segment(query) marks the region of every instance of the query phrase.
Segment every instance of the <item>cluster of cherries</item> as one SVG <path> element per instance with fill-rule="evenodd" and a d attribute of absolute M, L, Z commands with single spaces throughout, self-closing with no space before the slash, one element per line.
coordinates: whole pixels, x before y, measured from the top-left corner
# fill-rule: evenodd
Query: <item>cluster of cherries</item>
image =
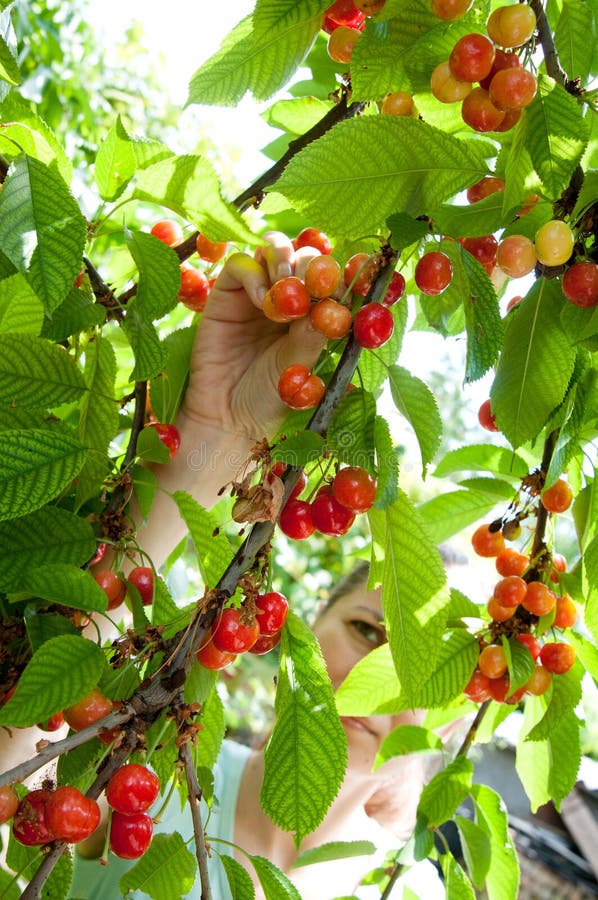
<path fill-rule="evenodd" d="M 350 62 L 354 47 L 365 26 L 365 19 L 376 14 L 381 11 L 385 4 L 386 0 L 336 0 L 325 12 L 321 28 L 329 35 L 327 50 L 329 55 L 334 61 L 345 64 Z"/>
<path fill-rule="evenodd" d="M 464 690 L 465 697 L 478 703 L 491 699 L 512 704 L 517 704 L 526 693 L 537 696 L 544 694 L 552 684 L 552 676 L 569 671 L 575 661 L 575 650 L 569 643 L 558 640 L 543 643 L 531 631 L 531 627 L 541 617 L 552 616 L 550 626 L 553 630 L 571 628 L 577 618 L 576 605 L 567 594 L 558 595 L 541 580 L 526 580 L 526 574 L 532 570 L 529 557 L 513 548 L 505 546 L 505 540 L 516 540 L 522 530 L 518 520 L 509 520 L 500 527 L 500 522 L 481 525 L 472 535 L 472 546 L 477 555 L 487 558 L 494 558 L 497 571 L 500 577 L 486 606 L 491 622 L 490 626 L 491 642 L 480 640 L 480 653 L 476 668 Z M 511 693 L 507 656 L 500 638 L 501 634 L 516 640 L 528 650 L 536 664 L 531 679 Z M 571 505 L 572 491 L 567 482 L 561 479 L 542 492 L 541 503 L 550 513 L 562 513 Z M 566 560 L 556 552 L 551 558 L 550 581 L 558 585 L 559 573 L 566 571 Z"/>
<path fill-rule="evenodd" d="M 154 572 L 150 566 L 139 566 L 132 568 L 125 581 L 111 570 L 100 571 L 93 576 L 96 582 L 106 594 L 108 602 L 107 611 L 115 609 L 124 602 L 127 592 L 128 586 L 133 586 L 138 592 L 143 605 L 148 606 L 152 604 L 154 593 Z M 96 554 L 90 565 L 94 565 L 97 558 Z"/>
<path fill-rule="evenodd" d="M 503 132 L 512 129 L 520 118 L 522 110 L 531 103 L 537 93 L 537 80 L 533 74 L 521 66 L 521 59 L 513 50 L 521 47 L 529 42 L 536 28 L 536 17 L 532 8 L 523 2 L 499 7 L 492 12 L 487 23 L 487 34 L 471 33 L 463 36 L 455 44 L 448 60 L 439 64 L 432 73 L 430 83 L 432 95 L 443 103 L 462 102 L 461 112 L 464 122 L 478 132 Z M 455 14 L 443 17 L 448 19 L 460 18 L 472 4 L 463 2 L 461 8 L 454 3 Z M 479 87 L 472 87 L 475 81 Z"/>
<path fill-rule="evenodd" d="M 55 840 L 78 844 L 90 837 L 99 826 L 101 815 L 98 803 L 73 786 L 62 786 L 55 789 L 43 788 L 31 791 L 21 799 L 11 785 L 0 787 L 0 824 L 12 819 L 13 835 L 18 842 L 27 846 L 40 846 Z M 138 859 L 148 848 L 152 840 L 153 822 L 147 811 L 159 795 L 160 783 L 156 775 L 144 766 L 137 764 L 126 764 L 113 774 L 106 787 L 106 799 L 112 811 L 110 822 L 110 848 L 115 855 L 127 859 Z"/>
<path fill-rule="evenodd" d="M 212 242 L 204 234 L 199 233 L 196 240 L 197 253 L 202 260 L 210 264 L 207 273 L 186 262 L 181 263 L 181 284 L 178 295 L 179 301 L 193 312 L 201 312 L 204 308 L 215 278 L 211 276 L 211 271 L 214 265 L 222 260 L 226 254 L 229 246 L 227 242 Z M 183 230 L 180 224 L 173 220 L 168 219 L 156 222 L 151 229 L 150 233 L 167 245 L 174 248 L 183 242 L 184 238 Z"/>
<path fill-rule="evenodd" d="M 197 659 L 205 668 L 216 670 L 224 668 L 234 661 L 238 655 L 247 652 L 257 655 L 264 655 L 274 648 L 280 641 L 280 634 L 288 614 L 288 601 L 281 592 L 272 591 L 255 596 L 253 603 L 247 603 L 239 608 L 225 608 L 213 622 L 209 638 L 197 653 Z"/>

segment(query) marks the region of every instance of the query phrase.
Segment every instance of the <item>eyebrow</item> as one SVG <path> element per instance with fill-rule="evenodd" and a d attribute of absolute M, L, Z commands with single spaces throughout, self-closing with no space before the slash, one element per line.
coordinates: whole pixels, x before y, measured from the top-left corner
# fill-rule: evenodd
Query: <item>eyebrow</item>
<path fill-rule="evenodd" d="M 365 612 L 371 615 L 382 628 L 386 630 L 383 624 L 383 617 L 382 610 L 378 608 L 374 609 L 371 607 L 364 605 L 359 605 L 355 608 Z"/>

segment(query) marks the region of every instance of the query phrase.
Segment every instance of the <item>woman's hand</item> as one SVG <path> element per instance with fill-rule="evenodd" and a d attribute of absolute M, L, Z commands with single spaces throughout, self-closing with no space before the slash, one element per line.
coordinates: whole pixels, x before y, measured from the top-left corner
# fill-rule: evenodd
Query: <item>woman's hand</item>
<path fill-rule="evenodd" d="M 313 250 L 295 252 L 289 239 L 281 233 L 272 232 L 266 235 L 269 244 L 259 248 L 254 258 L 242 253 L 235 253 L 228 259 L 213 288 L 202 317 L 192 354 L 189 385 L 182 407 L 183 416 L 200 426 L 206 425 L 226 433 L 246 438 L 252 443 L 265 437 L 271 437 L 281 422 L 287 409 L 279 398 L 277 387 L 280 373 L 293 362 L 312 367 L 325 343 L 323 336 L 312 329 L 308 318 L 293 321 L 289 326 L 276 323 L 265 317 L 262 311 L 264 295 L 274 281 L 296 273 L 301 275 Z"/>

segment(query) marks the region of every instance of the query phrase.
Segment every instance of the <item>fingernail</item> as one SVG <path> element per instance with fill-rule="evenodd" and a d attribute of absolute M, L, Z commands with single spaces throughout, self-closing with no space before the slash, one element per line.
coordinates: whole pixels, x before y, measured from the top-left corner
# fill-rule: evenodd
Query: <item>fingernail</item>
<path fill-rule="evenodd" d="M 255 295 L 258 303 L 262 304 L 267 293 L 267 289 L 265 286 L 261 286 L 256 289 Z"/>
<path fill-rule="evenodd" d="M 279 263 L 276 269 L 276 279 L 278 280 L 287 277 L 289 277 L 292 273 L 291 267 L 289 262 L 284 261 Z"/>

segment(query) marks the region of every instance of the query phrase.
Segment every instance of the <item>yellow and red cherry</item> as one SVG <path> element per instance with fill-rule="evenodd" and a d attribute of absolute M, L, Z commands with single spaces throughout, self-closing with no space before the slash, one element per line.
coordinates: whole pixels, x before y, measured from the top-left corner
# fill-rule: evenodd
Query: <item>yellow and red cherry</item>
<path fill-rule="evenodd" d="M 460 38 L 455 45 L 449 57 L 449 64 L 451 72 L 456 79 L 465 82 L 478 82 L 490 73 L 495 57 L 495 47 L 493 42 L 483 34 L 471 33 Z"/>
<path fill-rule="evenodd" d="M 310 312 L 310 321 L 313 328 L 329 339 L 334 340 L 343 338 L 350 330 L 353 321 L 351 311 L 339 302 L 330 298 L 325 298 L 312 305 Z"/>
<path fill-rule="evenodd" d="M 497 72 L 492 79 L 489 89 L 490 100 L 497 108 L 505 111 L 520 110 L 528 106 L 533 100 L 537 92 L 537 78 L 526 69 L 510 67 Z"/>
<path fill-rule="evenodd" d="M 540 660 L 543 666 L 550 672 L 554 674 L 564 674 L 573 666 L 576 656 L 575 649 L 570 645 L 563 642 L 552 642 L 544 645 L 540 654 Z"/>
<path fill-rule="evenodd" d="M 537 665 L 531 677 L 525 685 L 526 692 L 535 696 L 542 696 L 548 690 L 552 683 L 552 675 L 543 665 Z"/>
<path fill-rule="evenodd" d="M 478 527 L 472 536 L 471 541 L 474 552 L 479 556 L 487 558 L 496 557 L 504 548 L 504 538 L 500 530 L 490 530 L 489 525 L 483 524 Z"/>
<path fill-rule="evenodd" d="M 547 266 L 558 266 L 567 262 L 572 254 L 575 239 L 571 229 L 563 220 L 554 219 L 542 225 L 536 234 L 535 245 L 538 261 Z"/>
<path fill-rule="evenodd" d="M 598 305 L 598 264 L 587 260 L 574 263 L 565 272 L 562 282 L 562 291 L 568 301 L 581 308 L 592 308 Z"/>
<path fill-rule="evenodd" d="M 431 75 L 430 80 L 430 88 L 431 92 L 436 99 L 443 103 L 448 103 L 461 102 L 471 91 L 474 88 L 471 82 L 459 80 L 452 74 L 448 61 L 444 61 L 436 66 Z"/>
<path fill-rule="evenodd" d="M 536 581 L 528 583 L 525 596 L 521 602 L 521 604 L 526 610 L 534 615 L 541 616 L 548 614 L 555 608 L 556 602 L 556 596 L 541 582 Z"/>
<path fill-rule="evenodd" d="M 504 649 L 501 645 L 492 644 L 485 647 L 481 652 L 478 661 L 478 666 L 481 672 L 486 675 L 489 679 L 496 679 L 501 677 L 507 670 L 507 661 Z"/>
<path fill-rule="evenodd" d="M 495 597 L 491 597 L 487 604 L 487 611 L 491 619 L 496 622 L 504 622 L 511 618 L 515 612 L 515 607 L 509 607 L 503 606 L 497 601 Z"/>
<path fill-rule="evenodd" d="M 167 219 L 156 222 L 151 229 L 150 233 L 164 243 L 171 247 L 174 247 L 183 242 L 184 234 L 181 225 L 176 221 Z"/>
<path fill-rule="evenodd" d="M 386 115 L 401 116 L 413 116 L 415 110 L 415 106 L 413 96 L 407 92 L 403 91 L 399 91 L 390 93 L 385 96 L 381 106 L 381 113 Z"/>
<path fill-rule="evenodd" d="M 469 203 L 475 203 L 495 193 L 505 191 L 505 183 L 503 179 L 493 176 L 484 176 L 482 179 L 469 187 L 466 192 L 467 199 Z"/>
<path fill-rule="evenodd" d="M 468 12 L 472 5 L 473 0 L 432 0 L 431 7 L 432 12 L 436 17 L 446 21 L 453 21 L 463 17 Z"/>
<path fill-rule="evenodd" d="M 336 290 L 341 283 L 342 275 L 341 268 L 337 261 L 331 256 L 327 255 L 321 255 L 314 258 L 308 263 L 304 276 L 304 282 L 306 290 L 311 297 L 317 299 L 322 299 L 330 297 Z"/>
<path fill-rule="evenodd" d="M 308 246 L 317 250 L 324 255 L 329 255 L 332 251 L 332 245 L 327 235 L 320 230 L 312 227 L 307 227 L 300 231 L 293 243 L 295 249 Z"/>
<path fill-rule="evenodd" d="M 196 250 L 201 259 L 208 262 L 215 263 L 221 260 L 227 252 L 229 246 L 228 242 L 214 242 L 208 239 L 203 233 L 199 233 L 196 239 Z"/>
<path fill-rule="evenodd" d="M 479 85 L 486 90 L 489 90 L 493 78 L 495 74 L 500 71 L 511 68 L 521 68 L 521 61 L 519 57 L 516 53 L 503 51 L 504 50 L 496 49 L 495 58 L 490 72 L 484 79 L 480 80 Z"/>
<path fill-rule="evenodd" d="M 495 565 L 498 573 L 504 577 L 515 575 L 520 576 L 524 574 L 529 565 L 529 558 L 522 554 L 512 548 L 505 548 L 500 551 L 496 557 Z"/>
<path fill-rule="evenodd" d="M 536 25 L 536 16 L 531 6 L 525 3 L 516 3 L 511 5 L 497 8 L 491 13 L 486 25 L 489 36 L 494 43 L 501 47 L 512 48 L 521 46 L 529 41 L 534 32 Z"/>
<path fill-rule="evenodd" d="M 572 627 L 575 623 L 578 615 L 576 606 L 571 597 L 567 595 L 560 596 L 562 597 L 557 597 L 555 615 L 553 622 L 554 626 L 560 629 L 564 629 Z"/>
<path fill-rule="evenodd" d="M 365 253 L 358 253 L 350 257 L 345 266 L 343 273 L 344 282 L 347 287 L 351 287 L 352 291 L 362 296 L 366 296 L 371 286 L 377 272 L 377 268 L 375 263 L 371 256 Z"/>
<path fill-rule="evenodd" d="M 497 602 L 504 607 L 516 607 L 523 602 L 527 591 L 527 584 L 520 576 L 514 575 L 510 575 L 505 577 L 495 585 L 493 595 Z"/>
<path fill-rule="evenodd" d="M 303 281 L 295 276 L 289 276 L 275 282 L 268 292 L 264 301 L 264 313 L 275 321 L 286 322 L 304 317 L 309 313 L 311 302 L 310 295 Z M 270 305 L 276 313 L 276 317 L 270 314 Z"/>
<path fill-rule="evenodd" d="M 302 410 L 311 408 L 317 405 L 323 397 L 325 390 L 325 384 L 319 377 L 313 374 L 304 366 L 300 364 L 293 364 L 285 369 L 280 376 L 278 384 L 278 392 L 282 401 L 292 409 Z"/>
<path fill-rule="evenodd" d="M 349 64 L 352 56 L 353 50 L 361 33 L 356 29 L 345 26 L 340 26 L 333 30 L 329 37 L 328 41 L 327 50 L 328 54 L 333 61 L 344 64 Z"/>
<path fill-rule="evenodd" d="M 0 824 L 3 824 L 13 817 L 19 805 L 19 798 L 13 787 L 9 785 L 0 787 Z"/>
<path fill-rule="evenodd" d="M 199 312 L 203 311 L 210 292 L 210 285 L 209 280 L 203 272 L 184 262 L 180 267 L 181 273 L 181 284 L 178 295 L 178 300 L 185 306 L 192 311 Z"/>
<path fill-rule="evenodd" d="M 481 87 L 477 87 L 472 90 L 463 101 L 461 108 L 462 120 L 477 132 L 484 133 L 498 130 L 502 123 L 506 114 L 503 110 L 499 110 L 492 102 L 488 92 Z"/>
<path fill-rule="evenodd" d="M 497 264 L 509 277 L 516 278 L 525 276 L 533 270 L 538 260 L 535 244 L 530 239 L 522 235 L 510 235 L 500 242 L 497 249 Z"/>
<path fill-rule="evenodd" d="M 562 479 L 559 479 L 542 493 L 541 498 L 541 502 L 545 509 L 552 513 L 563 513 L 570 507 L 573 497 L 573 493 L 571 488 L 567 482 Z"/>
<path fill-rule="evenodd" d="M 536 637 L 529 633 L 520 633 L 515 636 L 517 641 L 524 646 L 530 653 L 534 660 L 537 660 L 540 654 L 542 647 L 542 645 Z"/>

